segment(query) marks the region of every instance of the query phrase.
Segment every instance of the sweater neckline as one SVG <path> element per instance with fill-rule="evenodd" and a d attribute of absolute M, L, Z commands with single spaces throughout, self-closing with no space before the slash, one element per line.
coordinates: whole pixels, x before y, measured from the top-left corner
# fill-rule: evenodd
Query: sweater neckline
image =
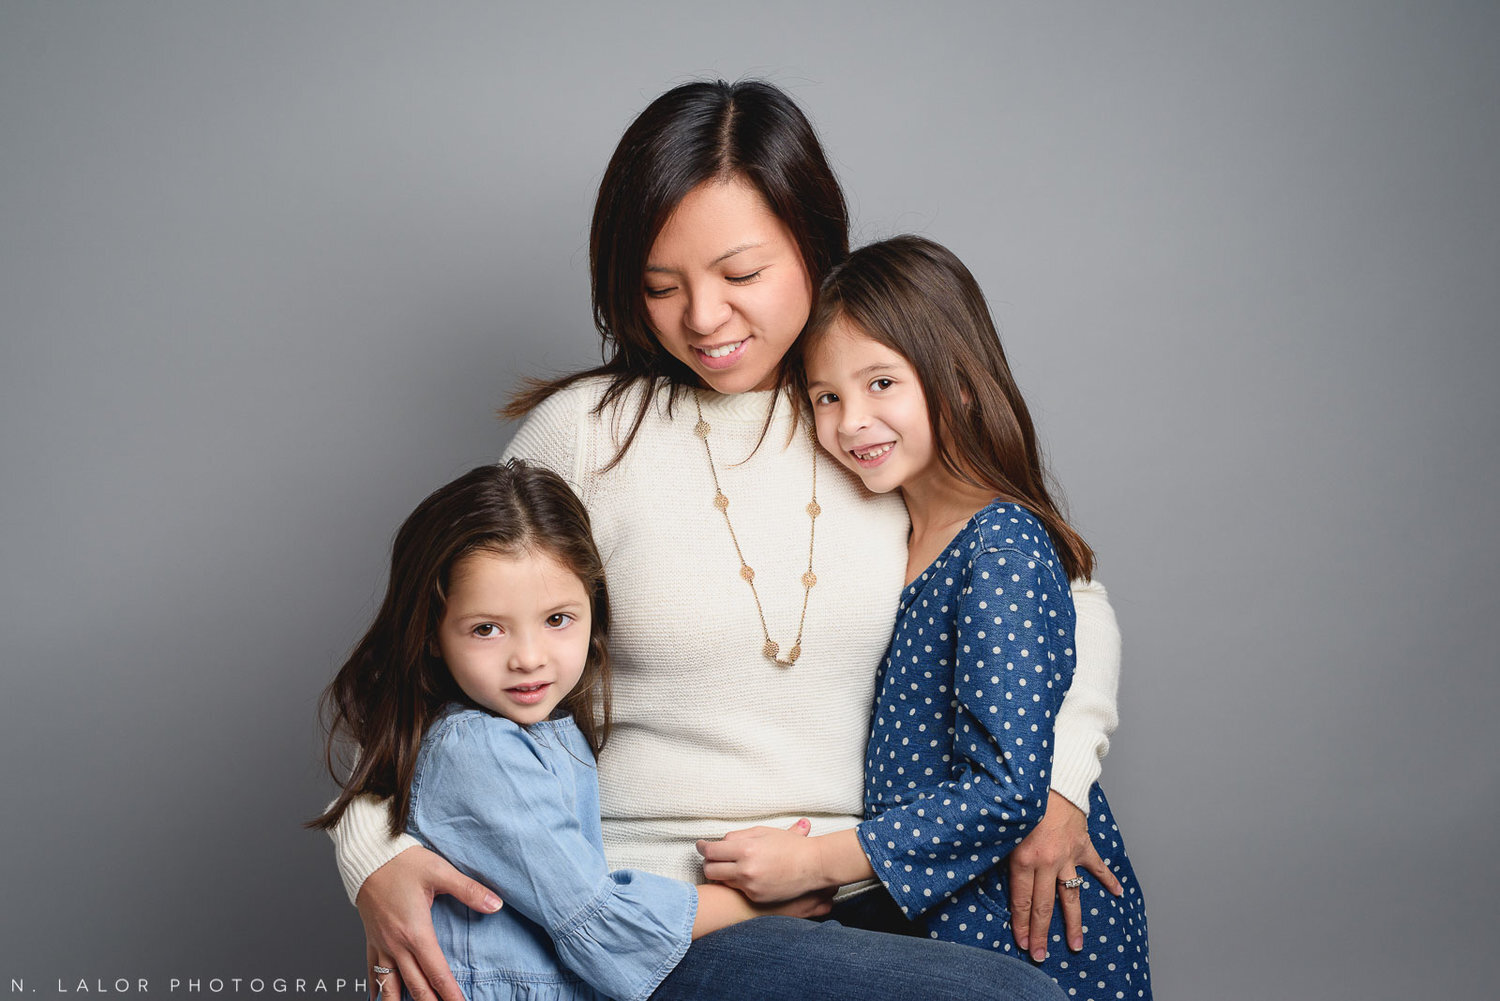
<path fill-rule="evenodd" d="M 775 407 L 777 419 L 784 419 L 790 411 L 790 400 L 783 401 L 776 398 L 781 394 L 776 390 L 752 391 L 734 394 L 723 394 L 707 390 L 697 390 L 704 418 L 711 423 L 740 423 L 760 425 L 765 422 L 768 411 Z M 682 402 L 690 408 L 693 402 L 689 399 Z M 694 410 L 687 410 L 688 414 L 696 414 Z"/>

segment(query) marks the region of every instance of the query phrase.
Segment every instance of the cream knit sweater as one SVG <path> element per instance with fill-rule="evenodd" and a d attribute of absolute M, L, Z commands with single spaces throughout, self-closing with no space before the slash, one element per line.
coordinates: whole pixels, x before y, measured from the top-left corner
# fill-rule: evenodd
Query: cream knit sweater
<path fill-rule="evenodd" d="M 722 516 L 712 505 L 714 489 L 691 395 L 681 399 L 669 418 L 663 388 L 621 464 L 601 475 L 629 426 L 638 396 L 602 415 L 591 414 L 605 383 L 590 380 L 553 395 L 527 419 L 504 454 L 553 468 L 573 486 L 587 508 L 606 568 L 611 606 L 614 730 L 599 759 L 604 845 L 609 864 L 697 882 L 702 868 L 693 841 L 760 824 L 785 827 L 806 815 L 815 834 L 854 826 L 862 817 L 864 760 L 876 676 L 888 643 L 904 573 L 908 521 L 899 494 L 870 495 L 853 475 L 821 452 L 817 456 L 816 585 L 810 594 L 800 660 L 791 668 L 777 667 L 761 655 L 764 636 Z M 718 475 L 745 558 L 752 565 L 770 636 L 787 651 L 796 634 L 806 564 L 814 446 L 805 429 L 792 435 L 792 406 L 768 392 L 726 396 L 705 392 L 701 397 Z M 1117 719 L 1115 703 L 1120 647 L 1114 616 L 1102 586 L 1075 584 L 1078 657 L 1076 675 L 1057 719 L 1053 788 L 1084 808 Z M 352 805 L 332 834 L 345 887 L 352 902 L 367 875 L 416 841 L 387 836 L 385 804 L 368 797 Z M 757 449 L 767 408 L 775 405 L 774 421 Z"/>

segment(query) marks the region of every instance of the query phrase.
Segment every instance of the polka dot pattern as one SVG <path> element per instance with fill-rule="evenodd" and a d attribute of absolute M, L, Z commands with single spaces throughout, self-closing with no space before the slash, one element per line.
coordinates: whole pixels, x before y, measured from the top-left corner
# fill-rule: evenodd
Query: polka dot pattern
<path fill-rule="evenodd" d="M 903 592 L 895 632 L 880 676 L 866 765 L 865 820 L 858 833 L 874 870 L 904 913 L 934 938 L 1019 954 L 1010 930 L 1006 858 L 1038 821 L 1047 806 L 1054 719 L 1072 678 L 1074 614 L 1068 579 L 1043 527 L 1025 508 L 997 501 L 975 515 L 940 557 Z M 1151 998 L 1144 903 L 1107 803 L 1096 783 L 1090 794 L 1090 836 L 1127 891 L 1117 899 L 1088 877 L 1082 889 L 1085 948 L 1073 954 L 1064 943 L 1060 911 L 1054 914 L 1045 969 L 1072 999 Z"/>

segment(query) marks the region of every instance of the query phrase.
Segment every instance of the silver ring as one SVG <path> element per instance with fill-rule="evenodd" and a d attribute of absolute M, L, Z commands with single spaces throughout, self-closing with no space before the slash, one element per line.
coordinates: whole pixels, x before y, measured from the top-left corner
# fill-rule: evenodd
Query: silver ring
<path fill-rule="evenodd" d="M 1059 880 L 1061 887 L 1065 889 L 1078 889 L 1084 882 L 1084 877 L 1075 875 L 1074 877 L 1063 880 Z"/>
<path fill-rule="evenodd" d="M 373 972 L 379 975 L 390 975 L 396 971 L 393 969 L 377 965 L 371 967 Z"/>

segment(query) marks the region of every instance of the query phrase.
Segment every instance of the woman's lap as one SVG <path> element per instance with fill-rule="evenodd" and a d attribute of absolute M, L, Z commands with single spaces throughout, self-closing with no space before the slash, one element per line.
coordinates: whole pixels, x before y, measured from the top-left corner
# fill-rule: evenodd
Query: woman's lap
<path fill-rule="evenodd" d="M 679 964 L 652 995 L 652 1001 L 780 1001 L 791 997 L 813 1001 L 886 1001 L 892 997 L 922 1001 L 972 1001 L 980 997 L 1006 1001 L 1045 1001 L 1066 997 L 1051 979 L 1021 960 L 969 946 L 850 927 L 831 920 L 819 923 L 788 917 L 761 917 L 725 928 L 695 941 Z"/>

